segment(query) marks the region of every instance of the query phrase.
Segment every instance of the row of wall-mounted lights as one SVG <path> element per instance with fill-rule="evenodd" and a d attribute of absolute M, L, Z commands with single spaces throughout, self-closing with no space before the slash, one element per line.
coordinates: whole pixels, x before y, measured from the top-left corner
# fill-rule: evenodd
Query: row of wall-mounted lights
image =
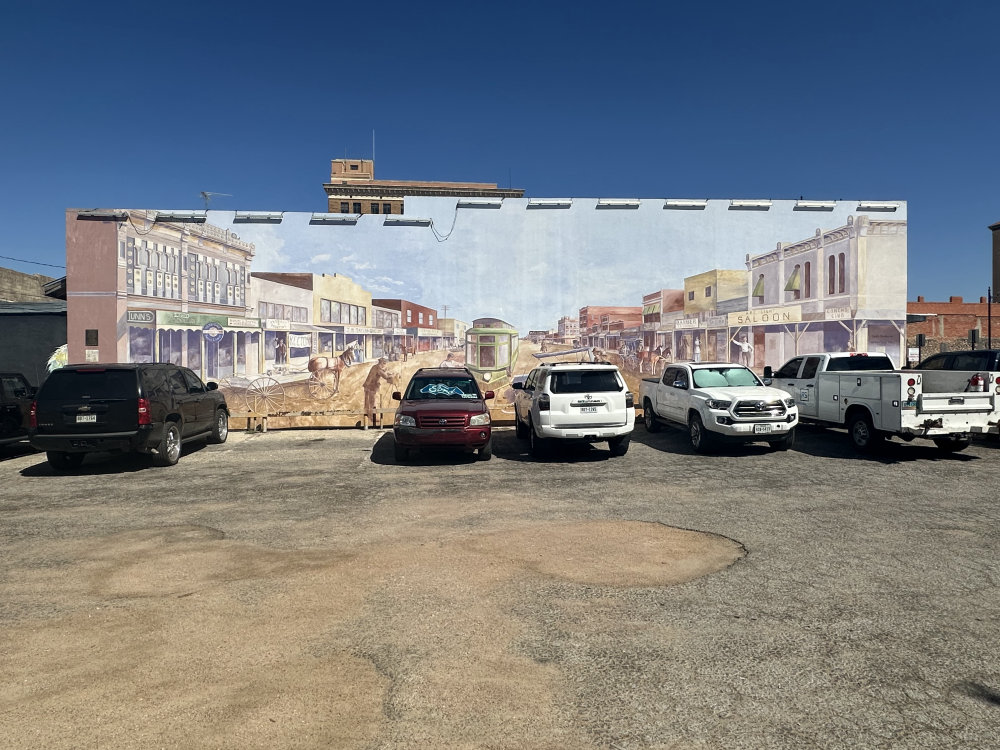
<path fill-rule="evenodd" d="M 155 211 L 155 221 L 165 221 L 203 223 L 207 220 L 207 211 Z M 284 212 L 264 212 L 236 211 L 232 223 L 281 223 Z M 361 214 L 313 213 L 309 224 L 352 225 L 358 224 Z M 129 216 L 128 210 L 120 209 L 92 209 L 78 211 L 78 219 L 105 219 L 126 220 Z M 692 210 L 702 210 L 708 207 L 709 200 L 705 199 L 665 199 L 663 209 Z M 574 199 L 528 199 L 526 207 L 530 209 L 564 209 L 572 207 Z M 770 200 L 754 200 L 734 199 L 729 201 L 729 210 L 769 210 L 774 203 Z M 383 225 L 392 226 L 431 226 L 432 219 L 403 216 L 384 216 Z M 637 209 L 642 202 L 638 199 L 602 199 L 596 201 L 596 209 Z M 832 211 L 836 208 L 837 201 L 798 200 L 792 208 L 798 211 Z M 459 199 L 455 208 L 502 208 L 503 199 Z M 856 210 L 895 212 L 901 204 L 897 202 L 859 201 Z"/>

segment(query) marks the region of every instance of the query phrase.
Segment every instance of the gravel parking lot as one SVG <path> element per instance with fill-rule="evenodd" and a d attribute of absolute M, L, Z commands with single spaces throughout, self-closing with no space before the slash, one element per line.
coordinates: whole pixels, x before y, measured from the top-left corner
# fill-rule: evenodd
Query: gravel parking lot
<path fill-rule="evenodd" d="M 403 466 L 393 462 L 391 432 L 347 429 L 232 433 L 224 446 L 190 446 L 175 468 L 155 468 L 143 457 L 90 457 L 79 472 L 55 476 L 41 454 L 8 452 L 0 462 L 0 711 L 4 717 L 0 748 L 281 747 L 386 748 L 996 748 L 1000 709 L 998 558 L 998 443 L 980 442 L 961 454 L 941 455 L 933 446 L 893 444 L 877 457 L 857 457 L 842 432 L 801 428 L 795 450 L 774 454 L 763 443 L 703 457 L 692 453 L 682 432 L 650 433 L 637 426 L 628 455 L 611 459 L 605 446 L 568 449 L 537 463 L 509 427 L 496 431 L 493 461 L 437 454 Z"/>

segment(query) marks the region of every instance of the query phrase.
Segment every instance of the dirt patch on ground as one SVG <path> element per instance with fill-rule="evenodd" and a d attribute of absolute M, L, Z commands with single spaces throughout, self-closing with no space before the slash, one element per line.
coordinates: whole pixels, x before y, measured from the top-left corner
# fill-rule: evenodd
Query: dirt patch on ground
<path fill-rule="evenodd" d="M 678 584 L 729 566 L 745 553 L 733 540 L 651 523 L 601 521 L 537 524 L 482 533 L 414 537 L 344 550 L 269 550 L 226 539 L 220 531 L 200 525 L 142 529 L 33 549 L 33 557 L 48 563 L 21 570 L 5 587 L 8 625 L 0 636 L 0 704 L 5 715 L 5 746 L 58 748 L 87 746 L 338 747 L 481 747 L 484 738 L 503 738 L 507 747 L 587 747 L 592 743 L 570 721 L 567 679 L 557 660 L 538 654 L 537 592 L 550 584 L 611 587 L 586 608 L 578 601 L 545 605 L 564 608 L 559 619 L 591 632 L 616 627 L 600 600 L 616 587 L 654 587 Z"/>

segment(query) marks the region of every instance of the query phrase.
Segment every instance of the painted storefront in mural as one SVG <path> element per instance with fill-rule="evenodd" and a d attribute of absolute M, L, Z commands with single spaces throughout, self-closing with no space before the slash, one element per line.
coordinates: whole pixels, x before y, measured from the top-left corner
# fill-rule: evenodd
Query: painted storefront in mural
<path fill-rule="evenodd" d="M 282 414 L 289 424 L 357 424 L 371 373 L 381 367 L 375 400 L 380 420 L 394 408 L 391 396 L 419 366 L 471 366 L 485 387 L 497 391 L 496 412 L 509 410 L 510 380 L 560 350 L 580 350 L 618 362 L 634 385 L 672 360 L 743 361 L 759 372 L 796 354 L 815 351 L 880 351 L 899 362 L 905 346 L 907 208 L 905 202 L 672 200 L 514 199 L 477 204 L 448 198 L 408 197 L 406 216 L 201 211 L 101 210 L 67 212 L 67 293 L 70 361 L 169 361 L 184 365 L 225 388 L 234 412 Z"/>

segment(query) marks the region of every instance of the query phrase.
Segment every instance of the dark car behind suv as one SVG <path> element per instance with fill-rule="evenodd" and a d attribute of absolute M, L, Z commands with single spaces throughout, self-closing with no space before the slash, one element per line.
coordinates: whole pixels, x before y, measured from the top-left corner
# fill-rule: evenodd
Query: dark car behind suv
<path fill-rule="evenodd" d="M 29 412 L 35 390 L 21 373 L 0 373 L 0 446 L 27 440 L 28 436 Z"/>
<path fill-rule="evenodd" d="M 395 459 L 400 462 L 406 460 L 412 451 L 427 447 L 444 446 L 463 449 L 468 452 L 477 451 L 480 459 L 488 460 L 492 457 L 491 420 L 486 400 L 494 398 L 494 392 L 490 390 L 483 393 L 471 372 L 464 368 L 422 368 L 415 372 L 403 393 L 393 392 L 393 398 L 400 401 L 394 420 Z"/>
<path fill-rule="evenodd" d="M 227 439 L 229 414 L 226 402 L 216 383 L 205 384 L 192 370 L 170 364 L 131 364 L 72 365 L 53 371 L 38 391 L 30 415 L 30 444 L 36 449 L 46 451 L 49 463 L 58 470 L 78 467 L 88 452 L 111 451 L 151 453 L 156 463 L 168 466 L 178 463 L 183 442 L 203 437 L 216 444 Z"/>
<path fill-rule="evenodd" d="M 914 369 L 921 370 L 980 371 L 1000 371 L 1000 350 L 985 349 L 967 351 L 963 350 L 944 352 L 929 356 L 919 363 Z"/>

